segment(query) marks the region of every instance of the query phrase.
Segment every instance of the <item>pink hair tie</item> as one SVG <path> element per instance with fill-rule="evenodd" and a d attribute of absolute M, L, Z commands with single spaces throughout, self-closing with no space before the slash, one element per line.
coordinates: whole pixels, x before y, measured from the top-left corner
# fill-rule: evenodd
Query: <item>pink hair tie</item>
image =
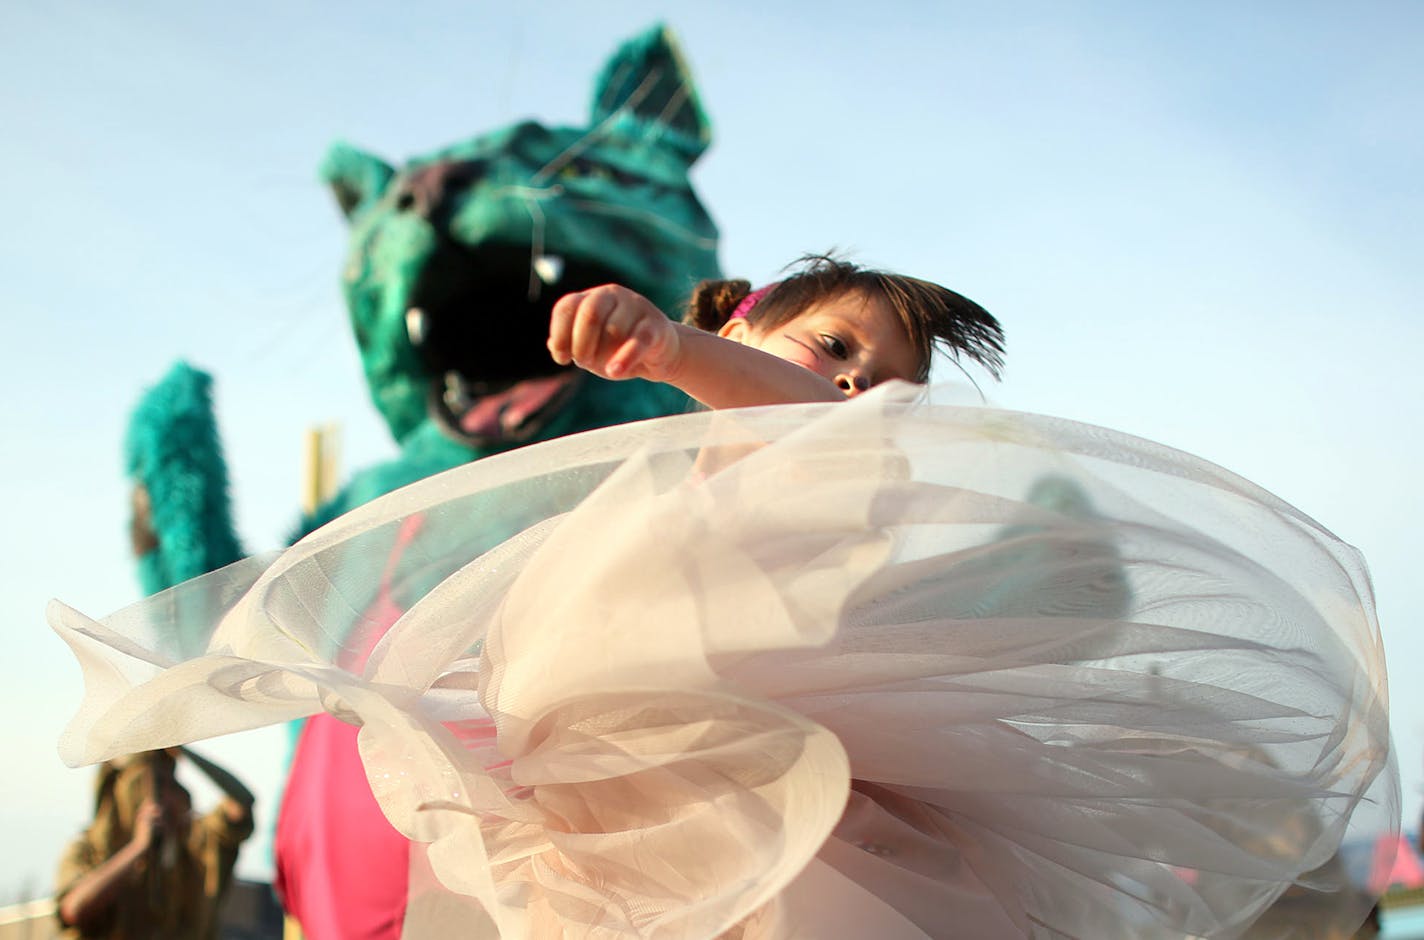
<path fill-rule="evenodd" d="M 756 304 L 776 285 L 770 284 L 753 291 L 746 295 L 738 304 L 730 316 L 728 320 L 744 319 Z"/>

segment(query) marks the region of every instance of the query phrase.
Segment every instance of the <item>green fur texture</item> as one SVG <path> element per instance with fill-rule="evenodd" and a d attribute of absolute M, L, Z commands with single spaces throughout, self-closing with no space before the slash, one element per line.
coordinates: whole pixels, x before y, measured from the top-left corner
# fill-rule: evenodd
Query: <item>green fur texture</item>
<path fill-rule="evenodd" d="M 159 536 L 159 546 L 139 558 L 139 579 L 146 595 L 239 560 L 244 555 L 233 526 L 226 468 L 213 412 L 210 375 L 178 361 L 158 384 L 143 394 L 130 419 L 125 442 L 125 460 L 128 476 L 148 491 L 151 527 Z"/>
<path fill-rule="evenodd" d="M 332 145 L 319 169 L 351 227 L 342 287 L 371 396 L 401 448 L 396 460 L 356 472 L 340 492 L 294 530 L 293 539 L 386 492 L 478 458 L 557 436 L 687 410 L 689 401 L 675 389 L 641 381 L 610 382 L 554 366 L 544 345 L 550 307 L 562 294 L 609 282 L 628 284 L 673 314 L 697 280 L 719 276 L 716 227 L 692 189 L 688 170 L 711 143 L 711 129 L 677 41 L 659 24 L 619 46 L 595 80 L 587 125 L 565 128 L 524 120 L 411 160 L 399 169 L 344 142 Z M 139 560 L 144 589 L 151 593 L 231 562 L 243 554 L 231 526 L 226 474 L 211 413 L 209 377 L 181 363 L 142 401 L 134 417 L 127 448 L 129 473 L 150 490 L 159 548 Z M 508 533 L 479 533 L 492 541 Z"/>
<path fill-rule="evenodd" d="M 687 171 L 711 142 L 711 129 L 673 34 L 659 24 L 617 49 L 596 81 L 587 126 L 553 127 L 525 120 L 411 160 L 399 170 L 343 142 L 332 146 L 320 169 L 352 227 L 342 286 L 373 400 L 403 450 L 395 462 L 363 471 L 301 528 L 306 531 L 389 490 L 474 459 L 561 435 L 686 410 L 688 399 L 670 388 L 640 381 L 612 383 L 586 375 L 565 375 L 569 387 L 528 423 L 472 434 L 469 415 L 496 410 L 496 397 L 520 394 L 524 382 L 557 374 L 544 346 L 551 303 L 567 292 L 611 282 L 629 285 L 674 314 L 698 279 L 718 276 L 716 228 L 691 187 Z M 430 325 L 423 346 L 412 335 L 412 310 Z M 540 265 L 552 258 L 558 265 L 552 278 L 541 277 Z"/>

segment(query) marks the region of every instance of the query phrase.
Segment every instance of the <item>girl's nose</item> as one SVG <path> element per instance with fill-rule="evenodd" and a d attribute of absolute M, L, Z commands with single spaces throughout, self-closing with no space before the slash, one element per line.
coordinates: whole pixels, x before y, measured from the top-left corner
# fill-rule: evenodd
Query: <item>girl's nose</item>
<path fill-rule="evenodd" d="M 848 397 L 852 397 L 869 389 L 869 379 L 857 372 L 843 372 L 836 376 L 835 385 Z"/>

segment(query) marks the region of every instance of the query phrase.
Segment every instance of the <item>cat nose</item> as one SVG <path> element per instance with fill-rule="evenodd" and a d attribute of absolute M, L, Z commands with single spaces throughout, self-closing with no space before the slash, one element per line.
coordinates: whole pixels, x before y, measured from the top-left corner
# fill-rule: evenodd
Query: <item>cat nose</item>
<path fill-rule="evenodd" d="M 836 386 L 848 397 L 853 397 L 867 390 L 870 386 L 868 378 L 858 372 L 841 372 L 835 379 Z"/>
<path fill-rule="evenodd" d="M 414 170 L 398 183 L 396 206 L 403 211 L 413 211 L 430 220 L 448 202 L 448 197 L 473 183 L 483 176 L 485 168 L 484 161 L 472 160 L 438 160 Z"/>

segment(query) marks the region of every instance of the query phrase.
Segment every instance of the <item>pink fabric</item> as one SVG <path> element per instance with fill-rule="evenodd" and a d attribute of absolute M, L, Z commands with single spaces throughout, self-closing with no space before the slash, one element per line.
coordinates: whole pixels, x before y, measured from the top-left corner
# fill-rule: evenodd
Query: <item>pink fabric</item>
<path fill-rule="evenodd" d="M 299 921 L 307 940 L 396 940 L 400 937 L 406 906 L 410 843 L 390 825 L 374 798 L 356 748 L 357 728 L 324 713 L 310 717 L 303 729 L 290 770 L 276 832 L 276 890 L 285 910 Z"/>
<path fill-rule="evenodd" d="M 729 320 L 745 318 L 758 302 L 771 290 L 777 285 L 770 284 L 753 291 L 741 300 L 730 316 Z"/>
<path fill-rule="evenodd" d="M 286 910 L 299 921 L 308 940 L 395 940 L 400 937 L 407 906 L 410 844 L 388 821 L 373 796 L 357 747 L 358 728 L 323 713 L 306 720 L 289 771 L 275 838 L 276 868 L 275 888 Z M 395 544 L 381 575 L 379 590 L 369 615 L 348 639 L 343 667 L 359 673 L 377 642 L 404 611 L 392 598 L 391 579 L 400 559 L 423 525 L 421 515 L 402 520 Z"/>
<path fill-rule="evenodd" d="M 1376 840 L 1373 852 L 1371 870 L 1367 886 L 1371 894 L 1382 895 L 1388 888 L 1397 885 L 1410 890 L 1424 887 L 1424 865 L 1404 834 L 1389 834 Z"/>

